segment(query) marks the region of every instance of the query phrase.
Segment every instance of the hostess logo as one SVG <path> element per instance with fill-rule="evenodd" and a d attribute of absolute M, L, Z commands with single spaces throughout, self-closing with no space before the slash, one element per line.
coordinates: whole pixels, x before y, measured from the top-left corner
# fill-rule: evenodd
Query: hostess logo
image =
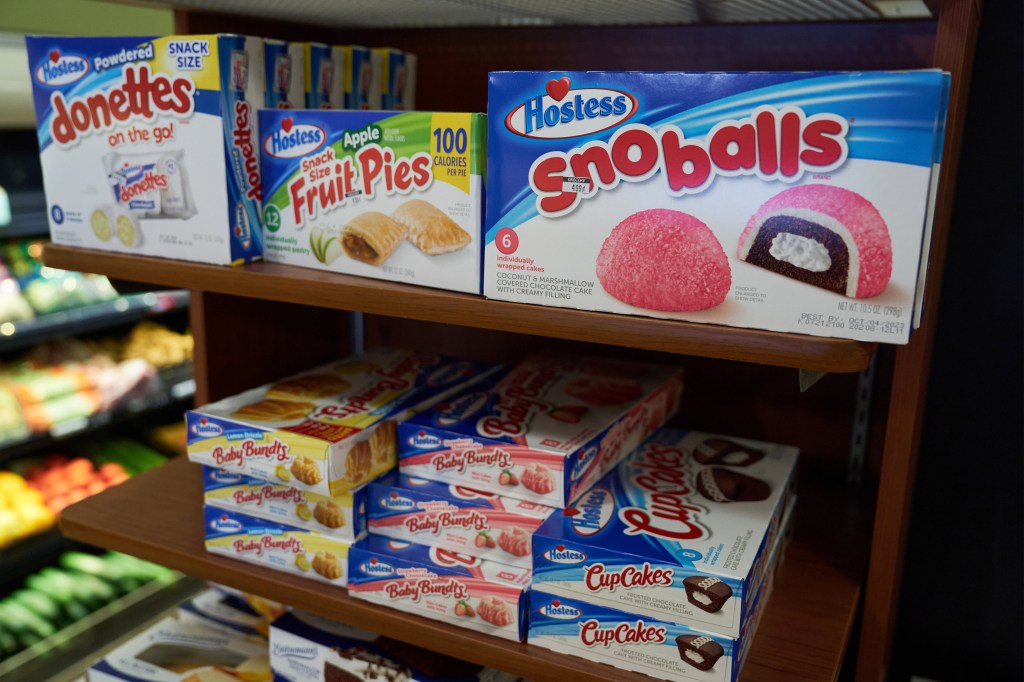
<path fill-rule="evenodd" d="M 223 515 L 211 521 L 210 526 L 214 531 L 225 533 L 239 533 L 243 528 L 243 524 L 240 522 L 225 515 Z"/>
<path fill-rule="evenodd" d="M 571 517 L 572 528 L 578 535 L 587 536 L 594 535 L 604 528 L 613 517 L 615 508 L 614 498 L 610 489 L 602 486 L 591 489 L 576 507 L 577 513 Z"/>
<path fill-rule="evenodd" d="M 76 82 L 89 73 L 90 65 L 87 59 L 74 55 L 63 55 L 56 49 L 50 52 L 47 59 L 38 66 L 34 74 L 36 81 L 45 86 L 56 87 Z"/>
<path fill-rule="evenodd" d="M 563 545 L 559 544 L 543 553 L 543 558 L 552 563 L 565 564 L 577 564 L 586 561 L 588 557 L 585 553 L 571 548 L 567 548 Z"/>
<path fill-rule="evenodd" d="M 264 139 L 263 150 L 272 157 L 289 159 L 301 157 L 316 152 L 326 143 L 326 133 L 323 128 L 315 125 L 294 123 L 294 118 L 289 116 L 281 121 L 281 126 Z"/>
<path fill-rule="evenodd" d="M 438 407 L 434 417 L 435 423 L 439 426 L 445 427 L 457 424 L 477 413 L 484 407 L 487 401 L 487 394 L 483 392 L 475 392 L 461 396 Z"/>
<path fill-rule="evenodd" d="M 586 88 L 572 89 L 570 78 L 564 77 L 546 83 L 545 92 L 528 99 L 508 113 L 505 119 L 505 127 L 514 134 L 535 139 L 558 139 L 578 137 L 600 132 L 619 125 L 637 114 L 639 103 L 633 95 L 620 90 L 600 88 Z"/>
<path fill-rule="evenodd" d="M 414 448 L 427 450 L 439 448 L 441 444 L 441 439 L 435 435 L 427 433 L 424 431 L 419 431 L 407 438 L 407 443 Z"/>
<path fill-rule="evenodd" d="M 195 435 L 206 438 L 219 436 L 223 434 L 224 430 L 219 424 L 208 422 L 206 418 L 201 418 L 198 422 L 194 422 L 190 428 L 191 432 Z"/>
<path fill-rule="evenodd" d="M 226 485 L 232 485 L 241 483 L 244 477 L 240 474 L 232 473 L 222 469 L 218 469 L 210 471 L 210 480 L 215 483 Z"/>
<path fill-rule="evenodd" d="M 396 511 L 404 511 L 411 510 L 416 506 L 413 500 L 400 495 L 398 492 L 393 491 L 379 500 L 380 506 L 387 510 Z"/>
<path fill-rule="evenodd" d="M 362 563 L 358 568 L 363 574 L 371 576 L 389 576 L 394 575 L 396 571 L 394 567 L 375 558 L 371 558 L 367 561 Z"/>
<path fill-rule="evenodd" d="M 582 615 L 582 611 L 574 607 L 560 603 L 557 599 L 549 603 L 541 606 L 538 610 L 542 615 L 551 618 L 565 620 L 576 620 Z"/>

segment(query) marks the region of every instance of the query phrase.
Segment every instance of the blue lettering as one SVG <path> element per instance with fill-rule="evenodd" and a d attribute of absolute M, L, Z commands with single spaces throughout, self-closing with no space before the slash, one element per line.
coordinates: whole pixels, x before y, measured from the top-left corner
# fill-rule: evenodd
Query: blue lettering
<path fill-rule="evenodd" d="M 567 123 L 573 120 L 574 116 L 573 111 L 573 107 L 572 102 L 566 102 L 561 105 L 559 109 L 561 114 L 560 118 L 560 122 Z"/>
<path fill-rule="evenodd" d="M 526 133 L 532 132 L 536 128 L 540 128 L 544 126 L 541 109 L 542 103 L 542 96 L 537 96 L 525 102 L 524 115 L 524 129 Z"/>
<path fill-rule="evenodd" d="M 612 111 L 612 107 L 611 98 L 607 96 L 600 99 L 600 115 L 602 117 L 611 115 Z"/>
<path fill-rule="evenodd" d="M 550 106 L 544 112 L 544 121 L 547 125 L 552 126 L 557 125 L 559 121 L 559 108 L 556 106 Z"/>
<path fill-rule="evenodd" d="M 616 97 L 613 101 L 613 114 L 618 115 L 624 114 L 627 110 L 626 100 L 625 96 L 620 95 Z"/>
<path fill-rule="evenodd" d="M 586 118 L 594 118 L 598 116 L 597 110 L 598 110 L 600 104 L 599 100 L 595 99 L 589 99 L 584 106 Z"/>

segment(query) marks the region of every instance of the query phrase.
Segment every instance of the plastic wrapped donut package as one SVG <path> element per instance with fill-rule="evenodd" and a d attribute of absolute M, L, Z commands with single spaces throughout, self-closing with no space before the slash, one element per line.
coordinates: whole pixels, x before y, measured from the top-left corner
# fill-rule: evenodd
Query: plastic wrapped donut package
<path fill-rule="evenodd" d="M 923 296 L 934 192 L 940 166 L 950 76 L 939 71 L 699 73 L 585 72 L 497 72 L 490 74 L 488 174 L 483 293 L 494 299 L 882 342 L 907 343 Z"/>
<path fill-rule="evenodd" d="M 41 160 L 52 241 L 59 244 L 221 264 L 243 263 L 262 257 L 262 233 L 259 219 L 260 179 L 256 111 L 264 105 L 263 39 L 230 35 L 197 35 L 193 36 L 84 38 L 32 36 L 27 39 Z"/>

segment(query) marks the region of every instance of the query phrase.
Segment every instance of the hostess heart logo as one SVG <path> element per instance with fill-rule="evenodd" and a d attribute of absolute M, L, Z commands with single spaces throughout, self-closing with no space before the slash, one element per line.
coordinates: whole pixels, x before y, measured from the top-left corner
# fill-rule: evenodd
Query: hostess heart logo
<path fill-rule="evenodd" d="M 547 604 L 543 605 L 538 609 L 541 614 L 547 617 L 562 620 L 574 620 L 579 618 L 582 614 L 581 610 L 569 605 L 563 605 L 560 601 L 556 599 Z"/>
<path fill-rule="evenodd" d="M 569 76 L 547 81 L 544 87 L 544 92 L 527 99 L 507 113 L 504 121 L 506 129 L 517 135 L 535 139 L 562 139 L 586 136 L 616 127 L 633 117 L 638 112 L 639 103 L 635 96 L 628 92 L 615 89 L 593 86 L 574 88 Z"/>
<path fill-rule="evenodd" d="M 263 150 L 272 157 L 290 159 L 306 156 L 317 152 L 326 142 L 327 138 L 326 131 L 319 126 L 294 122 L 294 118 L 290 116 L 281 120 L 280 128 L 274 131 L 264 139 Z"/>
<path fill-rule="evenodd" d="M 90 64 L 88 60 L 82 57 L 74 55 L 62 55 L 59 50 L 53 50 L 48 53 L 48 58 L 43 60 L 35 70 L 33 75 L 37 82 L 48 87 L 55 87 L 67 85 L 78 81 L 88 74 L 90 70 Z"/>

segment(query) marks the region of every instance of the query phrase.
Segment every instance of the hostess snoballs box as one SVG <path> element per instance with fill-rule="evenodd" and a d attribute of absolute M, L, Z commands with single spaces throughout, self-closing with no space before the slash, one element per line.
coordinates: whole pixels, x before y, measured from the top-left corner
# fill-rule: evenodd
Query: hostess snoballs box
<path fill-rule="evenodd" d="M 530 570 L 438 548 L 395 540 L 371 533 L 352 546 L 349 558 L 350 573 L 348 591 L 351 596 L 505 639 L 521 641 L 526 637 L 527 596 L 530 585 Z"/>
<path fill-rule="evenodd" d="M 370 533 L 467 554 L 529 569 L 532 534 L 555 509 L 532 502 L 474 490 L 457 485 L 400 475 L 370 484 L 367 499 L 367 525 Z"/>
<path fill-rule="evenodd" d="M 403 474 L 559 508 L 566 507 L 676 412 L 682 388 L 682 370 L 674 367 L 589 356 L 572 356 L 556 353 L 541 353 L 528 357 L 507 372 L 472 387 L 399 425 L 399 465 Z"/>
<path fill-rule="evenodd" d="M 282 483 L 246 476 L 235 471 L 206 466 L 203 468 L 204 504 L 229 510 L 235 510 L 252 516 L 303 528 L 353 542 L 366 532 L 366 498 L 368 490 L 367 484 L 333 497 L 315 493 Z"/>
<path fill-rule="evenodd" d="M 265 107 L 278 109 L 302 109 L 306 103 L 305 72 L 305 48 L 303 43 L 266 39 L 265 44 L 263 67 L 264 79 L 266 87 L 265 96 Z"/>
<path fill-rule="evenodd" d="M 182 682 L 244 680 L 248 682 L 271 682 L 273 678 L 269 662 L 266 637 L 248 636 L 227 629 L 210 627 L 192 620 L 180 620 L 169 617 L 161 620 L 111 651 L 90 666 L 87 675 L 89 682 Z"/>
<path fill-rule="evenodd" d="M 495 299 L 880 342 L 907 343 L 916 301 L 923 295 L 922 250 L 931 210 L 930 189 L 938 167 L 949 75 L 938 71 L 900 72 L 694 73 L 595 72 L 495 72 L 489 78 L 489 177 L 484 260 L 484 294 Z"/>
<path fill-rule="evenodd" d="M 378 348 L 298 374 L 186 412 L 188 457 L 196 463 L 333 498 L 353 490 L 394 467 L 396 459 L 396 423 L 442 400 L 497 369 L 495 365 L 389 348 Z"/>
<path fill-rule="evenodd" d="M 305 109 L 344 109 L 345 52 L 343 47 L 310 42 L 304 44 L 305 86 Z"/>
<path fill-rule="evenodd" d="M 220 264 L 237 264 L 260 258 L 262 251 L 259 205 L 261 193 L 255 111 L 263 105 L 263 39 L 230 35 L 194 35 L 190 36 L 89 38 L 56 36 L 26 37 L 51 238 L 56 244 Z"/>
<path fill-rule="evenodd" d="M 204 506 L 205 547 L 208 552 L 343 587 L 347 579 L 347 557 L 352 543 L 319 533 L 242 514 L 215 507 Z"/>
<path fill-rule="evenodd" d="M 550 517 L 533 535 L 534 584 L 545 591 L 599 605 L 657 618 L 732 637 L 738 636 L 751 610 L 751 599 L 761 581 L 773 543 L 779 533 L 793 481 L 798 452 L 794 447 L 698 432 L 662 429 L 583 495 L 567 513 Z"/>
<path fill-rule="evenodd" d="M 260 119 L 263 171 L 266 175 L 263 209 L 266 260 L 349 274 L 479 294 L 485 128 L 484 115 L 467 113 L 352 111 L 282 111 L 262 110 Z"/>

